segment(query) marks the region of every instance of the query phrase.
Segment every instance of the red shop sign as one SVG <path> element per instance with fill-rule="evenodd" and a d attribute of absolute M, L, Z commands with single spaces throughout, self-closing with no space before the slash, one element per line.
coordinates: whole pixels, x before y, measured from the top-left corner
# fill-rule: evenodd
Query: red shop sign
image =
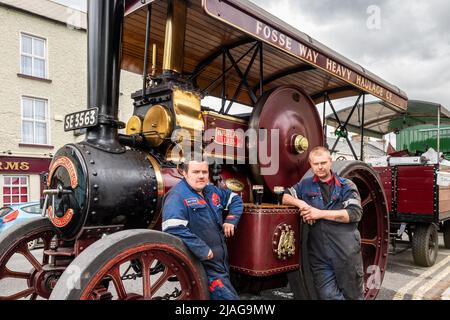
<path fill-rule="evenodd" d="M 0 156 L 0 174 L 5 173 L 37 173 L 48 172 L 50 164 L 53 159 L 47 158 L 39 158 L 17 157 L 12 157 Z"/>

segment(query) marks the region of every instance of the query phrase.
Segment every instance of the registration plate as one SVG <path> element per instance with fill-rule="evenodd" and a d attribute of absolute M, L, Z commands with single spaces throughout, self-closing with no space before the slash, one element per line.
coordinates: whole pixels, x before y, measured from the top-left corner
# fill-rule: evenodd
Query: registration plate
<path fill-rule="evenodd" d="M 70 114 L 65 116 L 64 127 L 64 131 L 70 131 L 85 128 L 96 126 L 98 122 L 98 107 L 89 109 Z"/>

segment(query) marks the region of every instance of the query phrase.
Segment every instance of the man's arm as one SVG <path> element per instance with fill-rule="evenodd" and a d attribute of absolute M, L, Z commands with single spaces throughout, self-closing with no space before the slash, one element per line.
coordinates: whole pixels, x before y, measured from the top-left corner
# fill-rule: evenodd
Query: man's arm
<path fill-rule="evenodd" d="M 310 205 L 309 205 L 304 201 L 300 199 L 301 197 L 301 193 L 302 181 L 300 181 L 300 182 L 291 188 L 288 188 L 283 195 L 282 204 L 286 205 L 295 206 L 299 208 L 301 212 L 310 208 Z M 315 221 L 314 219 L 308 220 L 308 221 L 303 218 L 303 222 L 310 224 L 308 225 L 312 225 L 316 222 Z"/>
<path fill-rule="evenodd" d="M 229 190 L 223 189 L 219 189 L 221 194 L 222 205 L 224 209 L 228 209 L 229 214 L 227 216 L 223 224 L 224 232 L 226 237 L 230 237 L 234 235 L 234 231 L 238 223 L 243 212 L 243 202 L 241 197 L 237 194 Z"/>
<path fill-rule="evenodd" d="M 323 210 L 317 209 L 313 207 L 309 207 L 308 209 L 302 210 L 301 214 L 305 221 L 316 220 L 322 219 L 337 222 L 346 224 L 350 223 L 350 217 L 348 212 L 346 209 L 338 210 Z"/>
<path fill-rule="evenodd" d="M 169 193 L 164 202 L 162 214 L 162 231 L 171 234 L 180 238 L 193 254 L 200 260 L 209 260 L 213 258 L 213 253 L 207 244 L 201 239 L 193 233 L 191 231 L 187 226 L 189 222 L 187 216 L 187 209 L 182 198 L 175 194 Z"/>
<path fill-rule="evenodd" d="M 345 209 L 337 210 L 321 210 L 311 207 L 310 209 L 306 210 L 301 213 L 303 217 L 306 221 L 311 220 L 322 219 L 346 224 L 350 223 L 359 222 L 362 217 L 362 212 L 363 212 L 359 193 L 355 184 L 349 180 L 347 180 L 346 185 L 343 196 L 343 205 Z"/>
<path fill-rule="evenodd" d="M 360 195 L 356 185 L 351 181 L 347 179 L 346 184 L 347 188 L 346 188 L 343 196 L 344 200 L 343 204 L 348 213 L 349 217 L 350 223 L 358 222 L 362 219 L 363 211 Z"/>
<path fill-rule="evenodd" d="M 301 210 L 305 210 L 310 207 L 307 203 L 302 200 L 295 198 L 289 194 L 285 193 L 283 196 L 282 203 L 284 205 L 296 206 L 297 207 Z"/>

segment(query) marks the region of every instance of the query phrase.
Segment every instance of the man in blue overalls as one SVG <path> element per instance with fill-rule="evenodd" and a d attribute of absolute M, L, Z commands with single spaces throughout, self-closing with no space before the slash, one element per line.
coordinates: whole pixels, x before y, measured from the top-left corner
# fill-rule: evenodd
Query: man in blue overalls
<path fill-rule="evenodd" d="M 209 177 L 208 162 L 191 160 L 182 166 L 184 179 L 171 189 L 164 201 L 162 216 L 163 221 L 162 226 L 163 231 L 179 237 L 190 250 L 202 263 L 209 281 L 210 298 L 214 300 L 236 300 L 240 298 L 230 282 L 228 256 L 225 237 L 232 237 L 243 210 L 243 202 L 239 196 L 229 190 L 221 189 L 209 184 Z M 222 212 L 224 209 L 228 209 L 229 213 L 223 222 Z"/>
<path fill-rule="evenodd" d="M 314 284 L 320 299 L 327 300 L 356 300 L 364 298 L 363 277 L 363 271 L 360 234 L 357 228 L 362 216 L 362 209 L 360 197 L 356 186 L 352 181 L 338 176 L 331 171 L 332 162 L 330 153 L 325 147 L 317 147 L 310 152 L 309 161 L 315 176 L 301 180 L 298 184 L 287 190 L 283 197 L 283 203 L 296 206 L 300 209 L 303 221 L 311 225 L 308 240 L 308 253 Z"/>

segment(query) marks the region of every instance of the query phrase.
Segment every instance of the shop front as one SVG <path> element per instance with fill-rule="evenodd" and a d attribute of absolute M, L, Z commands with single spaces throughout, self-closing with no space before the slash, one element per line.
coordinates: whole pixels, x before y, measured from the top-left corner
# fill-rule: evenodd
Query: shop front
<path fill-rule="evenodd" d="M 48 172 L 49 165 L 52 159 L 50 158 L 13 157 L 5 156 L 0 156 L 0 187 L 1 193 L 0 202 L 0 206 L 33 201 L 39 201 L 43 191 L 44 185 L 42 175 Z"/>

